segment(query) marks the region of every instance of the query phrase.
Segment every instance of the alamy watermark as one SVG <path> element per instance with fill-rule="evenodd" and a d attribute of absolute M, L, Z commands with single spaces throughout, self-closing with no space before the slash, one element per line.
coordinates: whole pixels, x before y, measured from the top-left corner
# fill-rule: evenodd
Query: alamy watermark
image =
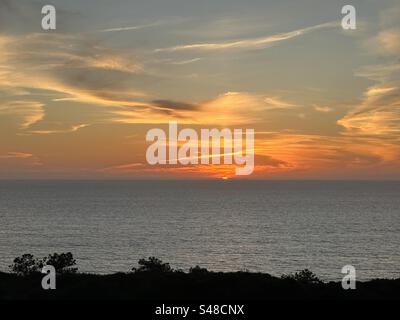
<path fill-rule="evenodd" d="M 52 5 L 46 5 L 42 7 L 41 13 L 44 15 L 42 19 L 41 24 L 43 30 L 55 30 L 56 28 L 56 10 L 54 6 Z"/>
<path fill-rule="evenodd" d="M 342 19 L 341 24 L 343 29 L 346 30 L 350 30 L 348 29 L 355 30 L 356 28 L 356 10 L 354 6 L 350 5 L 346 5 L 342 7 L 341 12 L 342 14 L 346 14 L 345 15 Z"/>
<path fill-rule="evenodd" d="M 148 148 L 146 154 L 146 160 L 151 165 L 194 165 L 201 164 L 205 165 L 210 164 L 221 164 L 221 157 L 226 165 L 237 164 L 235 171 L 236 175 L 250 175 L 254 169 L 254 129 L 245 129 L 245 147 L 243 143 L 243 129 L 237 129 L 232 130 L 227 128 L 221 129 L 200 129 L 200 139 L 196 130 L 189 128 L 182 129 L 178 133 L 178 126 L 176 121 L 169 121 L 169 127 L 168 134 L 162 129 L 158 128 L 154 128 L 148 131 L 146 137 L 146 141 L 154 142 Z"/>
<path fill-rule="evenodd" d="M 46 265 L 42 268 L 41 272 L 42 274 L 46 274 L 42 279 L 41 284 L 43 289 L 46 290 L 50 290 L 48 289 L 55 290 L 56 288 L 56 270 L 54 266 L 50 265 Z"/>
<path fill-rule="evenodd" d="M 346 265 L 342 267 L 341 273 L 346 274 L 342 279 L 342 287 L 345 291 L 346 290 L 352 289 L 352 290 L 356 289 L 356 270 L 354 266 L 350 265 Z"/>

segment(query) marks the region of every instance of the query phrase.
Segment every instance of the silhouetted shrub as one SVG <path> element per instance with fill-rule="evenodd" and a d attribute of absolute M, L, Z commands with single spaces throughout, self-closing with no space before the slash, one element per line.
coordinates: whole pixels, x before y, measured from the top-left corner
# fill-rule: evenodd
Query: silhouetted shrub
<path fill-rule="evenodd" d="M 33 273 L 40 272 L 45 265 L 52 265 L 55 269 L 57 273 L 76 273 L 79 268 L 75 268 L 76 262 L 71 252 L 59 254 L 55 253 L 46 257 L 42 259 L 37 259 L 31 254 L 25 254 L 20 257 L 18 257 L 13 260 L 13 264 L 9 266 L 10 270 L 15 273 L 25 276 Z"/>
<path fill-rule="evenodd" d="M 13 264 L 9 266 L 12 272 L 25 276 L 33 273 L 40 272 L 41 269 L 43 265 L 42 266 L 42 261 L 37 259 L 31 254 L 23 254 L 22 256 L 18 257 L 17 257 L 13 260 Z"/>
<path fill-rule="evenodd" d="M 195 267 L 190 268 L 189 272 L 195 274 L 206 274 L 210 272 L 205 268 L 199 267 L 201 266 L 196 265 Z"/>
<path fill-rule="evenodd" d="M 70 251 L 66 253 L 60 253 L 62 254 L 55 253 L 51 255 L 49 255 L 42 260 L 43 265 L 52 265 L 55 269 L 57 273 L 76 273 L 78 269 L 76 266 L 76 261 L 73 257 L 73 255 Z"/>
<path fill-rule="evenodd" d="M 132 271 L 137 272 L 157 272 L 162 273 L 173 272 L 173 270 L 170 266 L 169 263 L 164 263 L 159 259 L 155 257 L 149 257 L 148 260 L 144 259 L 140 259 L 138 262 L 139 266 L 138 268 L 132 268 Z"/>
<path fill-rule="evenodd" d="M 284 275 L 282 275 L 281 279 L 289 279 L 294 280 L 298 282 L 310 284 L 317 284 L 321 283 L 321 280 L 311 271 L 307 269 L 304 269 L 294 274 Z"/>

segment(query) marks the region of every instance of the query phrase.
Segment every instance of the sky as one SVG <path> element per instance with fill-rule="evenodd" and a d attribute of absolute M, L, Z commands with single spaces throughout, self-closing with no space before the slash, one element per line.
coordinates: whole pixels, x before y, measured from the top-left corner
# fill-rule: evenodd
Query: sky
<path fill-rule="evenodd" d="M 57 1 L 0 0 L 0 179 L 204 179 L 235 178 L 235 165 L 184 165 L 151 166 L 146 161 L 146 132 L 153 128 L 167 128 L 169 121 L 177 121 L 180 128 L 253 128 L 255 132 L 255 168 L 253 174 L 242 179 L 315 179 L 400 180 L 400 3 L 393 0 L 372 1 L 262 0 L 239 1 L 235 0 L 202 1 L 186 0 L 109 1 L 101 0 Z M 54 5 L 57 11 L 57 29 L 45 31 L 41 27 L 41 8 L 48 3 Z M 357 27 L 354 31 L 341 28 L 341 7 L 351 3 L 357 10 Z"/>

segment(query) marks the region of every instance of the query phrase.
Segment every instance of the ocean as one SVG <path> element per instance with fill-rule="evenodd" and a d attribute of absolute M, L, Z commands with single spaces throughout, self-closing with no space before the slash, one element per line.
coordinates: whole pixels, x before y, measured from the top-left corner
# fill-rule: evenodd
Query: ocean
<path fill-rule="evenodd" d="M 358 280 L 400 277 L 400 182 L 286 181 L 220 181 L 0 181 L 0 271 L 7 271 L 14 258 L 28 252 L 41 257 L 54 252 L 73 252 L 80 271 L 94 273 L 128 272 L 140 258 L 155 256 L 177 268 L 186 270 L 196 265 L 215 271 L 236 271 L 245 270 L 268 273 L 279 276 L 308 268 L 324 280 L 340 280 L 342 266 L 350 264 L 356 268 Z"/>

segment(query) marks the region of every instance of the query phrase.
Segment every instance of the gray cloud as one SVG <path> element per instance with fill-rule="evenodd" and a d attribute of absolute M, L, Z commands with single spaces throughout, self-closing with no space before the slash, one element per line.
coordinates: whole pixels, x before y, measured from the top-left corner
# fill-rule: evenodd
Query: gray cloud
<path fill-rule="evenodd" d="M 156 100 L 152 101 L 157 107 L 162 108 L 176 110 L 196 110 L 200 107 L 194 104 L 193 104 L 182 102 L 173 101 L 169 100 Z"/>

